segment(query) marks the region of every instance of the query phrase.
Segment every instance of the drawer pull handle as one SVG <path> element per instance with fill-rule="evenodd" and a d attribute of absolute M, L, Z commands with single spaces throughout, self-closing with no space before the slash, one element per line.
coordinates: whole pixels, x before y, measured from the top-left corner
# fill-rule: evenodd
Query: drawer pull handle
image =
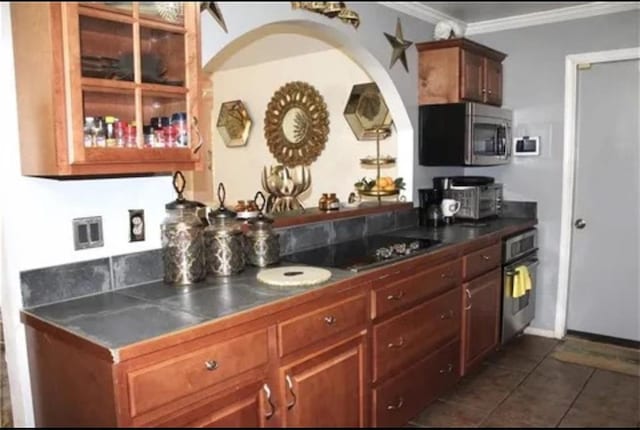
<path fill-rule="evenodd" d="M 443 279 L 452 278 L 452 276 L 448 273 L 441 273 L 441 278 Z"/>
<path fill-rule="evenodd" d="M 490 260 L 490 256 L 484 255 L 482 255 L 482 257 L 485 261 L 489 261 Z"/>
<path fill-rule="evenodd" d="M 400 290 L 398 294 L 394 295 L 389 295 L 387 296 L 387 300 L 394 301 L 401 300 L 404 296 L 405 294 L 403 290 Z"/>
<path fill-rule="evenodd" d="M 292 398 L 291 402 L 287 404 L 287 408 L 288 410 L 292 409 L 295 405 L 297 401 L 297 398 L 293 390 L 293 384 L 291 379 L 289 375 L 285 375 L 285 379 L 290 393 Z"/>
<path fill-rule="evenodd" d="M 263 386 L 263 390 L 265 393 L 267 402 L 270 408 L 269 412 L 265 414 L 265 419 L 269 419 L 274 415 L 275 411 L 275 407 L 271 399 L 271 390 L 267 384 L 265 383 Z"/>
<path fill-rule="evenodd" d="M 469 310 L 472 308 L 472 304 L 471 299 L 472 301 L 471 294 L 468 288 L 466 288 L 465 291 L 466 294 L 468 299 L 468 306 L 467 306 L 463 309 L 468 310 Z"/>
<path fill-rule="evenodd" d="M 404 346 L 405 345 L 405 341 L 404 337 L 401 336 L 398 341 L 397 343 L 392 342 L 388 344 L 388 348 L 400 348 Z"/>
<path fill-rule="evenodd" d="M 335 324 L 337 320 L 335 316 L 331 315 L 324 317 L 324 321 L 327 325 L 331 325 Z"/>
<path fill-rule="evenodd" d="M 208 371 L 212 371 L 217 369 L 218 368 L 218 364 L 217 361 L 213 360 L 209 360 L 205 361 L 205 366 Z"/>
<path fill-rule="evenodd" d="M 450 363 L 449 362 L 446 369 L 440 369 L 439 372 L 441 374 L 446 374 L 451 373 L 453 369 L 453 365 Z"/>
<path fill-rule="evenodd" d="M 453 310 L 448 310 L 450 311 L 441 314 L 440 317 L 441 320 L 450 319 L 452 319 L 454 314 Z"/>
<path fill-rule="evenodd" d="M 398 400 L 394 406 L 394 404 L 390 404 L 386 406 L 387 410 L 397 410 L 402 408 L 404 404 L 404 400 L 403 397 L 399 397 Z"/>

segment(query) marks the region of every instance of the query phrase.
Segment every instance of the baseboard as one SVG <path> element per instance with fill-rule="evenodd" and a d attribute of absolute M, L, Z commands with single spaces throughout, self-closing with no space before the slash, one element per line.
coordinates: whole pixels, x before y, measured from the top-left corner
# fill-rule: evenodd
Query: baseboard
<path fill-rule="evenodd" d="M 568 330 L 567 335 L 591 341 L 616 345 L 624 347 L 636 349 L 640 349 L 640 341 L 619 338 L 596 334 L 577 331 L 572 330 Z"/>
<path fill-rule="evenodd" d="M 540 329 L 541 328 L 526 327 L 524 331 L 525 334 L 535 335 L 538 336 L 550 338 L 556 338 L 554 330 Z"/>

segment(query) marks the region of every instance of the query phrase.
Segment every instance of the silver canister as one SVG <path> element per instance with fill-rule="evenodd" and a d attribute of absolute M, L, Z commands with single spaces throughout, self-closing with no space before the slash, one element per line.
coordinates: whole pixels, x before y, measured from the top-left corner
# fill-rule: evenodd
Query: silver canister
<path fill-rule="evenodd" d="M 249 263 L 255 266 L 263 267 L 279 262 L 280 252 L 279 235 L 272 230 L 273 220 L 263 215 L 263 211 L 266 200 L 263 194 L 259 190 L 254 199 L 259 208 L 259 215 L 249 221 L 250 226 L 249 230 L 246 234 L 246 254 Z"/>
<path fill-rule="evenodd" d="M 208 274 L 216 276 L 228 276 L 239 272 L 244 269 L 246 262 L 244 250 L 244 238 L 242 231 L 241 222 L 238 221 L 235 213 L 224 206 L 225 191 L 224 186 L 221 182 L 218 187 L 218 197 L 220 201 L 220 207 L 215 211 L 209 214 L 209 226 L 205 228 L 204 236 L 206 261 Z"/>
<path fill-rule="evenodd" d="M 161 236 L 164 272 L 164 281 L 169 284 L 180 285 L 187 285 L 201 281 L 206 278 L 206 270 L 204 248 L 204 231 L 205 225 L 197 215 L 197 211 L 201 204 L 184 198 L 182 194 L 185 186 L 185 180 L 183 174 L 178 171 L 173 175 L 173 186 L 179 196 L 176 200 L 165 205 L 167 215 L 161 226 Z"/>

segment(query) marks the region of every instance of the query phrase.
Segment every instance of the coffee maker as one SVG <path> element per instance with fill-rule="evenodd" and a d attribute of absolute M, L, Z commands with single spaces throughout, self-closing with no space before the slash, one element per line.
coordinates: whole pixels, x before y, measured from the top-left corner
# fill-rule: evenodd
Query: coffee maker
<path fill-rule="evenodd" d="M 435 188 L 430 188 L 426 189 L 418 189 L 420 207 L 419 214 L 420 212 L 419 220 L 421 226 L 438 227 L 444 224 L 441 208 L 441 204 L 443 197 L 443 193 L 441 189 Z"/>

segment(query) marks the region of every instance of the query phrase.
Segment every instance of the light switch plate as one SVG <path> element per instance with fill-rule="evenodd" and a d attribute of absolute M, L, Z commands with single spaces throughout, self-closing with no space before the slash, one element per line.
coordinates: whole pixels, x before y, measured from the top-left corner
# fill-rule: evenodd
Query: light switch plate
<path fill-rule="evenodd" d="M 73 226 L 74 244 L 75 250 L 91 248 L 100 247 L 104 246 L 103 239 L 102 218 L 99 216 L 94 217 L 86 217 L 73 219 Z"/>

